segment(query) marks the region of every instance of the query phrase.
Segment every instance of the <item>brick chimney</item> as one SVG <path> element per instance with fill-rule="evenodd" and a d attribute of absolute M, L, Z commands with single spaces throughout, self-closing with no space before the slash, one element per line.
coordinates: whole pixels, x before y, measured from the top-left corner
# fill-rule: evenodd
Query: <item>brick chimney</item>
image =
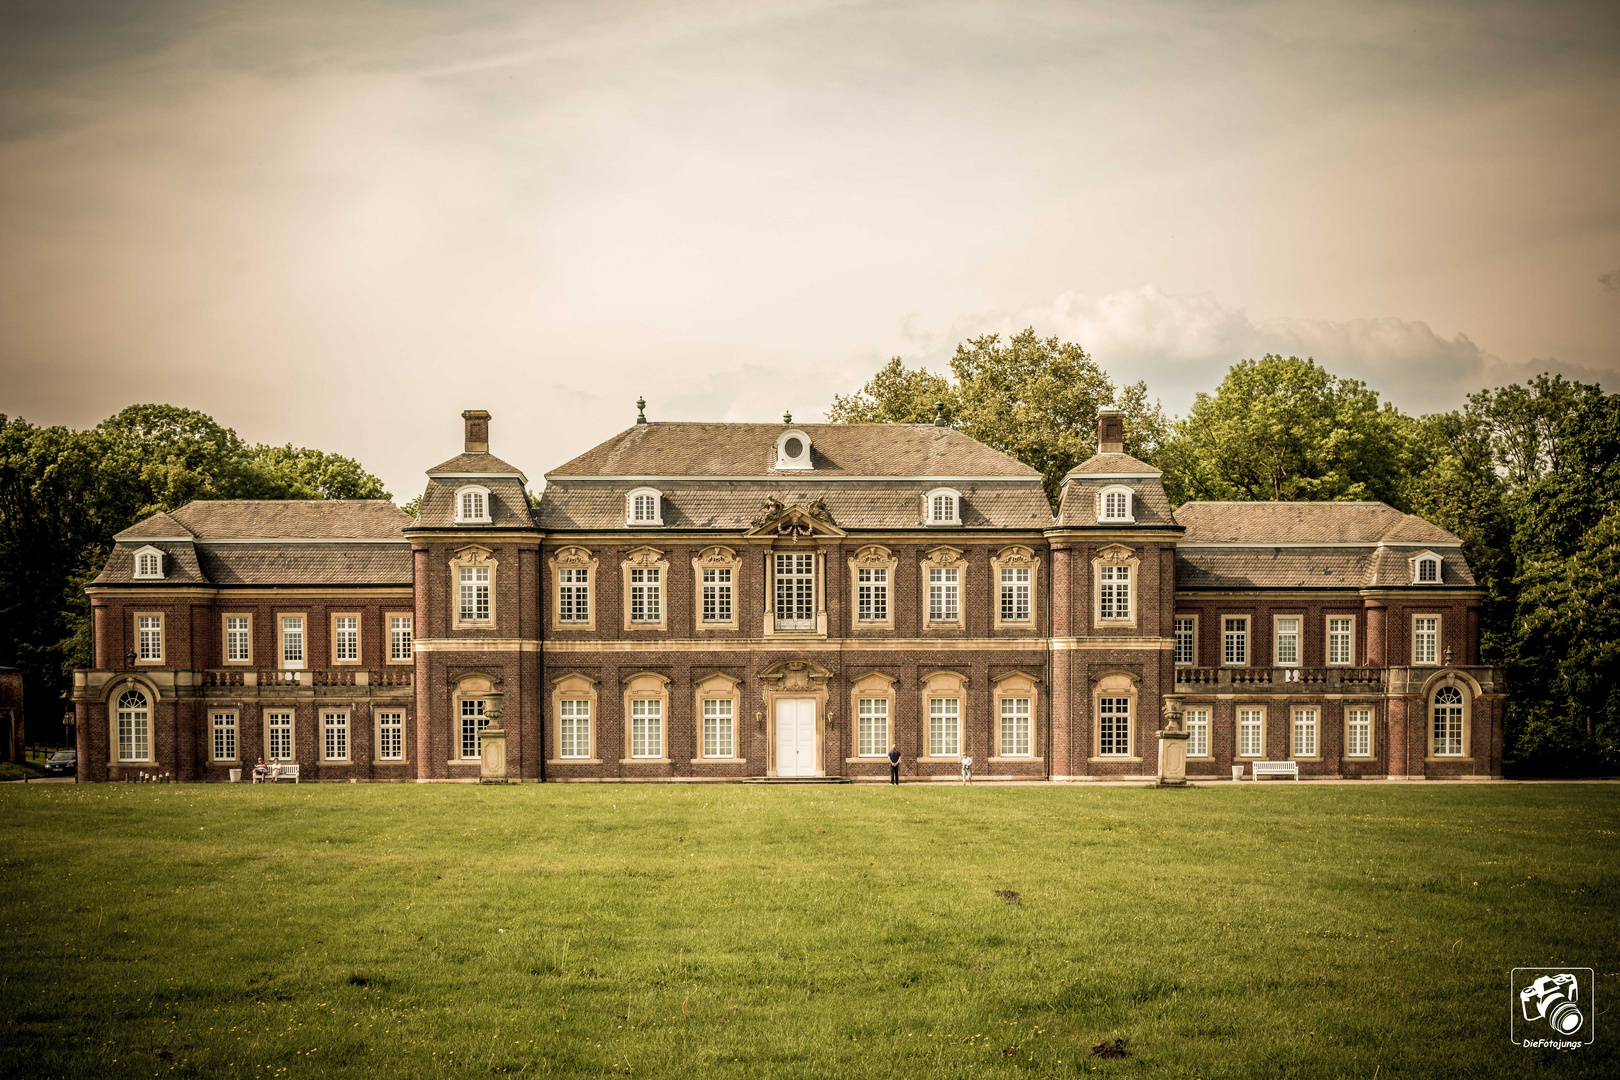
<path fill-rule="evenodd" d="M 487 453 L 489 449 L 489 422 L 491 414 L 483 410 L 467 410 L 461 414 L 465 423 L 465 453 Z"/>
<path fill-rule="evenodd" d="M 1124 453 L 1123 436 L 1124 418 L 1121 409 L 1099 409 L 1098 420 L 1098 453 Z"/>

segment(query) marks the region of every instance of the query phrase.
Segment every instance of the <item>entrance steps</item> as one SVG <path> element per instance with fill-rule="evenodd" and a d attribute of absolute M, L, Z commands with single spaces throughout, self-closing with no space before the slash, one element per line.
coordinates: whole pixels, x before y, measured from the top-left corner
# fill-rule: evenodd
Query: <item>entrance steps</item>
<path fill-rule="evenodd" d="M 820 784 L 846 784 L 854 782 L 850 778 L 842 776 L 794 776 L 790 777 L 750 777 L 744 782 L 755 784 L 795 785 Z"/>

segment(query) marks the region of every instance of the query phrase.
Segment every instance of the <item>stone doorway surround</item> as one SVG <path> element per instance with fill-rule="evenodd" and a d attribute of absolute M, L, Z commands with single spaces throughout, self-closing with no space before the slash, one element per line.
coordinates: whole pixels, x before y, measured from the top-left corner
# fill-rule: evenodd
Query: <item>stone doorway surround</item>
<path fill-rule="evenodd" d="M 771 665 L 759 674 L 759 679 L 764 689 L 762 718 L 767 738 L 766 776 L 777 776 L 778 749 L 777 744 L 777 701 L 787 699 L 801 699 L 813 702 L 815 717 L 815 775 L 826 775 L 828 732 L 828 682 L 833 672 L 807 659 L 786 659 Z"/>

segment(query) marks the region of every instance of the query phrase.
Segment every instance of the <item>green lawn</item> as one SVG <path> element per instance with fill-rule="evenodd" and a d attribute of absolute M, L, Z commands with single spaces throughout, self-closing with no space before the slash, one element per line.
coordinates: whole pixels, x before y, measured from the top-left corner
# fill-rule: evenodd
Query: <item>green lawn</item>
<path fill-rule="evenodd" d="M 1620 786 L 1318 786 L 1277 783 L 1195 788 L 758 786 L 8 785 L 0 789 L 1 1071 L 24 1076 L 658 1076 L 1346 1076 L 1620 1076 L 1620 1018 L 1608 1005 L 1620 988 Z M 1597 969 L 1598 1046 L 1570 1053 L 1522 1050 L 1508 1042 L 1508 969 L 1553 963 Z M 1123 1039 L 1130 1056 L 1111 1061 L 1087 1056 L 1093 1043 Z"/>

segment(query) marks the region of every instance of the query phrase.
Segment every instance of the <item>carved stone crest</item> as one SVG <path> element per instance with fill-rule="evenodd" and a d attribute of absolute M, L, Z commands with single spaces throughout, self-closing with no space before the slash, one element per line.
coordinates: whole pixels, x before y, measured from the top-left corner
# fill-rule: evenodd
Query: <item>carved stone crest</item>
<path fill-rule="evenodd" d="M 1134 555 L 1133 550 L 1122 545 L 1109 545 L 1098 552 L 1099 560 L 1106 563 L 1124 563 L 1130 561 Z"/>
<path fill-rule="evenodd" d="M 703 550 L 698 557 L 697 562 L 702 566 L 732 566 L 736 561 L 736 555 L 730 548 L 722 546 L 713 546 Z"/>
<path fill-rule="evenodd" d="M 631 551 L 626 557 L 626 561 L 629 565 L 641 567 L 652 567 L 662 562 L 662 552 L 648 547 L 643 547 Z"/>
<path fill-rule="evenodd" d="M 456 552 L 456 561 L 461 564 L 483 564 L 489 561 L 490 550 L 480 547 L 469 547 Z"/>
<path fill-rule="evenodd" d="M 592 561 L 590 553 L 586 549 L 575 546 L 560 548 L 551 559 L 556 565 L 564 567 L 588 567 Z"/>
<path fill-rule="evenodd" d="M 963 561 L 963 551 L 947 546 L 941 546 L 927 552 L 927 561 L 932 564 L 943 567 L 955 566 Z"/>
<path fill-rule="evenodd" d="M 780 500 L 773 495 L 768 497 L 761 510 L 760 514 L 753 519 L 751 524 L 754 528 L 758 528 L 782 514 L 784 507 Z"/>
<path fill-rule="evenodd" d="M 860 549 L 854 557 L 853 561 L 857 567 L 888 567 L 893 561 L 893 557 L 887 549 L 879 545 L 869 545 Z"/>
<path fill-rule="evenodd" d="M 1035 560 L 1030 550 L 1019 545 L 1001 550 L 997 560 L 1005 567 L 1018 568 L 1034 566 Z"/>

